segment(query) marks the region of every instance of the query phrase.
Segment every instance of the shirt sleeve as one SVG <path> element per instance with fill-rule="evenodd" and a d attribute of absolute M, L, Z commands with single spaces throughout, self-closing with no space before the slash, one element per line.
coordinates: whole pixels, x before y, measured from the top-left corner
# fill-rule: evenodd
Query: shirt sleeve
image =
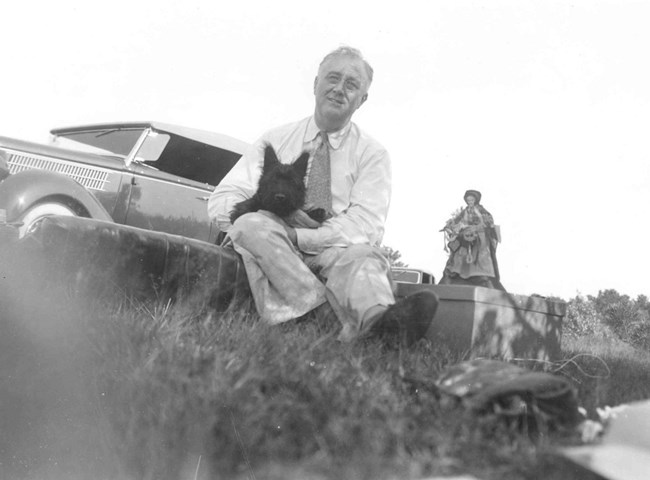
<path fill-rule="evenodd" d="M 210 196 L 208 203 L 208 214 L 210 218 L 215 220 L 220 230 L 226 232 L 231 228 L 230 213 L 236 204 L 253 196 L 256 190 L 261 174 L 265 141 L 263 136 L 247 149 L 245 153 L 222 180 Z"/>
<path fill-rule="evenodd" d="M 317 254 L 330 247 L 338 246 L 343 247 L 355 244 L 366 244 L 378 246 L 382 239 L 391 196 L 391 166 L 388 151 L 381 149 L 374 152 L 366 158 L 361 159 L 357 176 L 352 187 L 349 205 L 346 209 L 325 222 L 318 228 L 314 229 L 296 228 L 298 248 L 306 254 Z"/>

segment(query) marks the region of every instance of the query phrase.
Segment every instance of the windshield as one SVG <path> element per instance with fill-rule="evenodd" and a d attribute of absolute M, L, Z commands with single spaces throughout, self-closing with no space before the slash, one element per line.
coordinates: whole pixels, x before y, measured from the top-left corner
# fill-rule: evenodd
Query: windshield
<path fill-rule="evenodd" d="M 86 131 L 82 131 L 59 134 L 53 140 L 53 145 L 86 152 L 117 155 L 125 158 L 131 151 L 137 142 L 145 128 L 130 128 L 128 129 L 105 129 Z"/>
<path fill-rule="evenodd" d="M 135 161 L 152 165 L 159 159 L 170 139 L 170 135 L 151 130 L 145 138 L 136 155 Z"/>

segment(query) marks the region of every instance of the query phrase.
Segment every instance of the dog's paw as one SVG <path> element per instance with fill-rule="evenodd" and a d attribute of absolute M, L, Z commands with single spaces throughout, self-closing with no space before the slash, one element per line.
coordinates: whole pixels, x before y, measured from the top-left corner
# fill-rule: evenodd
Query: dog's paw
<path fill-rule="evenodd" d="M 322 223 L 329 218 L 330 218 L 330 216 L 326 210 L 322 208 L 315 208 L 306 212 L 309 216 L 311 218 L 316 221 L 320 223 Z"/>
<path fill-rule="evenodd" d="M 247 213 L 253 212 L 259 210 L 259 207 L 255 198 L 251 198 L 240 202 L 236 204 L 230 214 L 230 220 L 231 224 L 234 224 L 235 220 L 241 216 Z"/>

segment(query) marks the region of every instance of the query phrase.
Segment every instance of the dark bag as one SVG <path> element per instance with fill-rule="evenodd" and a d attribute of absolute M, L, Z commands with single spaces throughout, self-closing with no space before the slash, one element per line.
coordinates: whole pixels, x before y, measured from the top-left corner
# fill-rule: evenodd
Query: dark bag
<path fill-rule="evenodd" d="M 573 428 L 583 419 L 578 407 L 576 388 L 564 377 L 550 373 L 536 372 L 505 362 L 493 360 L 478 359 L 457 364 L 446 369 L 435 382 L 440 392 L 454 397 L 474 414 L 492 414 L 535 431 Z"/>

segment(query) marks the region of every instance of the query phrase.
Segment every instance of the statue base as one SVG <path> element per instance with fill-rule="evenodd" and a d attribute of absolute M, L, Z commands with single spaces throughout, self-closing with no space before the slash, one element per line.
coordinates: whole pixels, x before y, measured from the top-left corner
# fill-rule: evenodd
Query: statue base
<path fill-rule="evenodd" d="M 560 357 L 561 329 L 566 310 L 566 303 L 547 300 L 544 297 L 517 295 L 498 290 L 481 287 L 454 285 L 431 285 L 399 283 L 397 297 L 403 297 L 422 290 L 430 290 L 438 295 L 440 302 L 434 321 L 426 336 L 432 341 L 447 345 L 451 350 L 460 354 L 468 353 L 470 358 L 483 357 L 509 359 L 518 358 L 554 361 Z"/>

